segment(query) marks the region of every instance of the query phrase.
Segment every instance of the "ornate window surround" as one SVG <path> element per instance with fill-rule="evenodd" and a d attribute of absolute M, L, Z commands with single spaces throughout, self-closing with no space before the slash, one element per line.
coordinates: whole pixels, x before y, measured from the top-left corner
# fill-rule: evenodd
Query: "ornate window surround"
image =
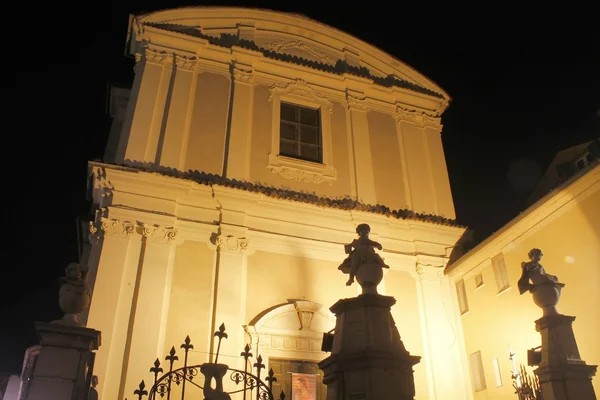
<path fill-rule="evenodd" d="M 315 183 L 327 182 L 330 186 L 337 178 L 337 172 L 333 165 L 331 124 L 332 102 L 324 96 L 317 92 L 302 79 L 297 79 L 287 83 L 271 85 L 270 90 L 271 94 L 269 98 L 272 104 L 271 150 L 267 167 L 274 173 L 278 173 L 285 178 L 302 182 Z M 281 101 L 297 105 L 319 109 L 321 121 L 322 163 L 306 161 L 280 155 L 280 129 Z"/>

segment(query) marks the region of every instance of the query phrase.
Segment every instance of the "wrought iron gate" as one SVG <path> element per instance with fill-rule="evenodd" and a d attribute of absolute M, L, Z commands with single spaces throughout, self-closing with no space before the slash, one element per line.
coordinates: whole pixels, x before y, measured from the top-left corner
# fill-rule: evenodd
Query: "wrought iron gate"
<path fill-rule="evenodd" d="M 197 365 L 188 365 L 188 352 L 194 348 L 188 335 L 180 347 L 183 351 L 183 366 L 175 369 L 175 362 L 180 360 L 173 346 L 165 359 L 168 363 L 168 370 L 165 374 L 158 357 L 149 371 L 153 374 L 153 385 L 148 390 L 144 379 L 140 382 L 139 386 L 134 392 L 136 400 L 156 400 L 160 398 L 185 400 L 185 394 L 191 390 L 202 391 L 205 400 L 231 400 L 231 394 L 240 393 L 244 400 L 275 400 L 272 391 L 273 382 L 277 381 L 271 368 L 264 380 L 268 383 L 261 381 L 261 371 L 265 368 L 261 355 L 257 356 L 254 363 L 250 360 L 253 356 L 248 343 L 240 355 L 244 360 L 244 370 L 237 370 L 218 362 L 219 353 L 222 340 L 228 337 L 223 323 L 214 335 L 218 340 L 217 349 L 214 362 Z M 223 380 L 227 375 L 235 385 L 236 389 L 228 392 L 224 391 Z M 286 396 L 282 391 L 277 399 L 284 400 Z M 197 393 L 191 397 L 197 398 Z M 255 375 L 252 370 L 256 370 Z"/>

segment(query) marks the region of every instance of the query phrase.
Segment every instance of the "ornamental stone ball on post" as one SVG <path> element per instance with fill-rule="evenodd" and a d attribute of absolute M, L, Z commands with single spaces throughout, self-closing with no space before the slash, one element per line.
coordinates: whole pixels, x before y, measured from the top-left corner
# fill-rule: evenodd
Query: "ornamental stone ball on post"
<path fill-rule="evenodd" d="M 539 263 L 543 255 L 541 249 L 534 248 L 528 254 L 530 262 L 522 262 L 522 275 L 518 282 L 518 288 L 521 295 L 528 291 L 532 293 L 535 304 L 542 308 L 544 316 L 551 315 L 560 315 L 557 310 L 556 307 L 560 298 L 562 288 L 566 285 L 559 283 L 557 277 L 546 273 L 544 267 Z"/>
<path fill-rule="evenodd" d="M 87 271 L 82 270 L 80 264 L 72 262 L 65 268 L 65 277 L 58 278 L 61 285 L 59 293 L 59 304 L 62 310 L 66 314 L 60 319 L 51 322 L 54 324 L 66 325 L 73 326 L 82 326 L 77 315 L 85 310 L 89 307 L 91 299 L 91 292 L 86 277 Z"/>
<path fill-rule="evenodd" d="M 349 244 L 345 245 L 345 253 L 349 255 L 338 268 L 345 274 L 351 275 L 346 285 L 350 286 L 354 281 L 355 277 L 362 289 L 362 294 L 377 294 L 377 286 L 381 281 L 383 277 L 383 268 L 390 268 L 385 263 L 381 256 L 375 252 L 375 249 L 382 250 L 382 244 L 369 239 L 370 225 L 362 223 L 356 227 L 356 233 L 360 236 Z"/>

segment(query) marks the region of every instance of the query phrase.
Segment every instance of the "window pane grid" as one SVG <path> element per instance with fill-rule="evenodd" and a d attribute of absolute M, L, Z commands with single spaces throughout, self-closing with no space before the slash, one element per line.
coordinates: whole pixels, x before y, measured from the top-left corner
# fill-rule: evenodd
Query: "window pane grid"
<path fill-rule="evenodd" d="M 280 134 L 280 154 L 285 156 L 322 163 L 322 152 L 319 110 L 303 107 L 281 102 L 281 109 Z"/>

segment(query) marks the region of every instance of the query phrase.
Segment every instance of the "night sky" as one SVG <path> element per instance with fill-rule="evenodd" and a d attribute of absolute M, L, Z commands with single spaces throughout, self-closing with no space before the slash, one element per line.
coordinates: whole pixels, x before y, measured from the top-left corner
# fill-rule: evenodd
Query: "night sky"
<path fill-rule="evenodd" d="M 4 13 L 2 74 L 4 157 L 4 212 L 10 219 L 5 226 L 3 276 L 0 302 L 3 318 L 0 327 L 0 372 L 19 373 L 24 349 L 36 342 L 33 321 L 49 321 L 62 316 L 58 304 L 58 279 L 67 263 L 78 260 L 76 217 L 90 211 L 86 198 L 86 161 L 101 158 L 111 123 L 105 112 L 107 83 L 131 84 L 133 61 L 123 56 L 129 14 L 185 5 L 231 4 L 298 12 L 349 33 L 384 50 L 429 77 L 452 96 L 452 103 L 443 118 L 443 140 L 458 220 L 473 229 L 480 241 L 526 208 L 523 203 L 539 176 L 559 149 L 600 137 L 600 27 L 585 23 L 585 9 L 577 19 L 553 23 L 541 17 L 517 22 L 512 15 L 470 14 L 455 9 L 436 15 L 430 2 L 415 10 L 398 3 L 364 2 L 345 11 L 340 2 L 299 1 L 284 7 L 275 2 L 222 3 L 124 0 L 116 4 L 105 3 L 101 9 L 70 8 L 65 4 L 44 3 L 31 8 L 26 19 L 15 10 Z"/>

